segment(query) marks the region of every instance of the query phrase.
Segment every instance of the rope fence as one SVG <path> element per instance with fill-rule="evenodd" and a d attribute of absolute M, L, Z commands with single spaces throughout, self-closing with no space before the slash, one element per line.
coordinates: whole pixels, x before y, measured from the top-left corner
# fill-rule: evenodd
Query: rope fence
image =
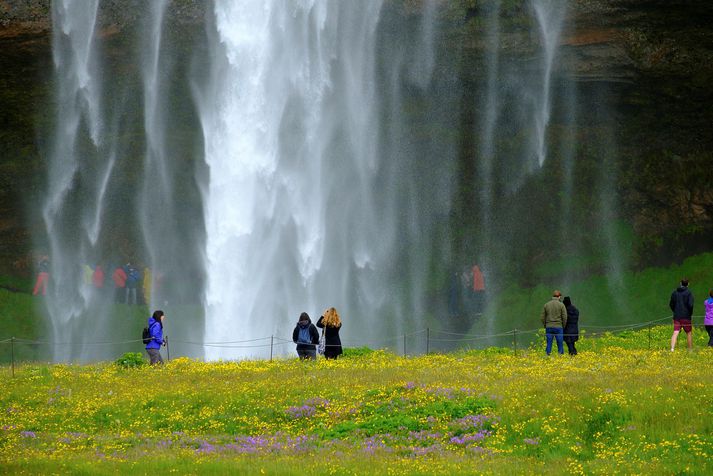
<path fill-rule="evenodd" d="M 522 330 L 514 329 L 510 331 L 488 334 L 477 334 L 461 333 L 427 328 L 373 341 L 345 342 L 341 345 L 347 348 L 368 347 L 372 348 L 397 347 L 401 342 L 403 355 L 407 355 L 407 346 L 408 338 L 414 338 L 425 334 L 425 354 L 430 353 L 432 344 L 440 343 L 452 346 L 462 345 L 468 343 L 479 343 L 486 340 L 492 341 L 505 338 L 512 338 L 513 353 L 518 354 L 518 337 L 530 336 L 531 343 L 538 334 L 543 334 L 544 328 Z M 291 340 L 273 335 L 258 338 L 215 342 L 200 342 L 185 340 L 171 340 L 171 343 L 204 348 L 245 349 L 270 349 L 270 360 L 273 359 L 275 348 L 296 344 Z M 9 345 L 11 356 L 11 373 L 15 376 L 15 345 L 36 346 L 95 346 L 124 345 L 142 343 L 142 339 L 138 339 L 103 342 L 58 342 L 13 337 L 0 340 L 0 345 Z M 578 334 L 563 334 L 563 337 L 578 335 L 595 338 L 649 327 L 647 347 L 651 348 L 651 328 L 666 321 L 672 321 L 672 317 L 668 316 L 648 321 L 621 325 L 603 326 L 583 326 Z M 167 335 L 165 343 L 168 360 L 170 360 L 170 349 Z M 704 324 L 692 324 L 693 327 L 704 327 Z M 693 316 L 693 318 L 701 318 L 704 316 Z"/>

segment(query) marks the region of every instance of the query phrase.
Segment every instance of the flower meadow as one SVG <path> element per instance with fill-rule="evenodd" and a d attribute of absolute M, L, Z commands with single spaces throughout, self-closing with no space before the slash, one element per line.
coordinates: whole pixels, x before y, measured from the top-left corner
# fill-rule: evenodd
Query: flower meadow
<path fill-rule="evenodd" d="M 27 474 L 144 474 L 148 473 L 213 474 L 712 474 L 713 466 L 713 349 L 698 346 L 693 352 L 658 350 L 622 345 L 623 337 L 604 338 L 588 349 L 585 338 L 578 356 L 545 356 L 540 346 L 516 353 L 500 348 L 406 357 L 378 350 L 333 361 L 300 361 L 295 358 L 272 361 L 204 362 L 178 358 L 157 369 L 146 366 L 127 368 L 111 363 L 87 365 L 19 365 L 13 379 L 8 365 L 0 369 L 0 473 Z M 641 337 L 631 332 L 632 343 Z"/>

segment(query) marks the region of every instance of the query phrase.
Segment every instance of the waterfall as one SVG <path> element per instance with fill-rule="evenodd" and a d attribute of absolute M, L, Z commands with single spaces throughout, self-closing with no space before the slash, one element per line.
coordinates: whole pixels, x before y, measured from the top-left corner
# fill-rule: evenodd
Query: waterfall
<path fill-rule="evenodd" d="M 181 165 L 183 130 L 192 126 L 171 117 L 177 110 L 185 115 L 183 103 L 192 107 L 190 100 L 174 105 L 165 99 L 177 89 L 168 79 L 177 73 L 180 57 L 163 43 L 163 27 L 168 1 L 152 1 L 135 25 L 122 25 L 139 34 L 137 43 L 116 41 L 110 46 L 122 52 L 125 64 L 117 64 L 104 49 L 111 38 L 98 33 L 103 4 L 98 1 L 59 0 L 52 3 L 56 117 L 54 123 L 54 136 L 47 154 L 47 190 L 42 212 L 47 240 L 38 244 L 50 257 L 50 284 L 45 304 L 52 332 L 53 358 L 58 361 L 114 358 L 117 353 L 138 346 L 139 323 L 131 319 L 141 308 L 113 306 L 116 297 L 123 302 L 123 295 L 113 288 L 112 271 L 130 260 L 139 269 L 152 268 L 169 283 L 152 297 L 151 307 L 167 306 L 178 336 L 201 337 L 186 324 L 202 318 L 201 312 L 185 304 L 200 293 L 200 282 L 195 247 L 203 222 L 177 196 L 177 189 L 185 199 L 195 187 L 194 169 Z M 105 276 L 103 289 L 86 282 L 96 265 L 102 265 Z M 121 70 L 130 63 L 139 65 L 141 82 Z M 180 349 L 186 355 L 202 355 L 202 350 Z M 125 344 L 101 344 L 97 342 L 121 341 Z"/>
<path fill-rule="evenodd" d="M 197 94 L 205 145 L 205 159 L 210 171 L 204 198 L 206 229 L 206 341 L 247 340 L 273 335 L 289 336 L 299 313 L 306 310 L 315 321 L 327 307 L 334 306 L 341 312 L 352 339 L 365 343 L 388 325 L 377 316 L 389 306 L 388 272 L 399 249 L 397 225 L 382 207 L 389 191 L 376 188 L 392 178 L 381 176 L 386 158 L 379 149 L 380 117 L 377 86 L 377 34 L 382 2 L 261 1 L 216 3 L 212 74 L 208 85 Z M 433 66 L 424 48 L 425 61 L 410 68 L 404 65 L 393 76 L 397 79 L 407 75 L 427 85 Z M 210 358 L 265 354 L 265 341 L 255 341 L 255 350 L 214 349 L 206 354 Z M 422 43 L 429 47 L 429 25 L 421 25 Z"/>
<path fill-rule="evenodd" d="M 48 155 L 48 187 L 43 209 L 52 284 L 46 303 L 55 341 L 78 344 L 55 348 L 55 360 L 114 357 L 116 350 L 89 346 L 100 336 L 133 337 L 146 309 L 112 304 L 112 293 L 101 293 L 82 283 L 82 266 L 104 263 L 109 288 L 112 268 L 130 261 L 152 271 L 156 285 L 148 296 L 148 311 L 164 309 L 177 354 L 218 359 L 288 354 L 293 348 L 290 338 L 297 317 L 305 310 L 316 321 L 325 309 L 334 305 L 343 317 L 345 344 L 401 349 L 400 336 L 430 326 L 497 332 L 497 322 L 481 322 L 480 312 L 453 324 L 447 288 L 452 269 L 478 264 L 486 277 L 488 298 L 497 297 L 499 276 L 517 277 L 523 258 L 542 266 L 540 250 L 522 235 L 531 217 L 527 207 L 543 207 L 542 175 L 556 165 L 563 194 L 576 195 L 578 86 L 560 68 L 567 4 L 561 0 L 532 0 L 521 6 L 497 0 L 479 3 L 468 10 L 434 0 L 414 2 L 299 0 L 217 1 L 197 7 L 207 9 L 205 24 L 186 16 L 166 0 L 148 2 L 117 31 L 99 33 L 103 9 L 115 8 L 110 2 L 53 1 L 56 124 Z M 562 215 L 538 214 L 572 257 L 591 244 L 571 237 L 567 222 L 579 219 L 569 201 L 558 198 Z M 613 227 L 615 204 L 603 185 L 595 213 L 606 224 L 599 239 L 607 248 L 611 264 L 621 259 Z"/>
<path fill-rule="evenodd" d="M 551 80 L 553 66 L 566 13 L 567 6 L 565 1 L 559 0 L 533 0 L 532 5 L 539 29 L 543 50 L 541 88 L 539 95 L 535 120 L 536 144 L 536 156 L 541 167 L 547 154 L 546 141 L 546 131 L 550 120 L 551 106 Z"/>
<path fill-rule="evenodd" d="M 85 2 L 64 0 L 52 3 L 52 14 L 54 26 L 53 57 L 57 80 L 56 97 L 57 110 L 56 119 L 57 125 L 49 156 L 48 187 L 42 214 L 47 231 L 51 281 L 46 302 L 55 340 L 66 343 L 72 340 L 79 316 L 86 311 L 90 297 L 81 282 L 81 265 L 87 258 L 87 248 L 96 242 L 101 218 L 100 211 L 113 162 L 111 158 L 106 162 L 90 169 L 84 168 L 77 148 L 81 145 L 91 155 L 97 154 L 102 145 L 105 124 L 102 119 L 101 85 L 94 37 L 97 17 L 98 0 Z M 58 346 L 53 349 L 54 360 L 67 360 L 80 355 L 74 347 Z M 84 197 L 77 197 L 77 185 L 79 181 L 91 184 L 87 193 L 88 206 L 78 210 L 75 204 Z"/>

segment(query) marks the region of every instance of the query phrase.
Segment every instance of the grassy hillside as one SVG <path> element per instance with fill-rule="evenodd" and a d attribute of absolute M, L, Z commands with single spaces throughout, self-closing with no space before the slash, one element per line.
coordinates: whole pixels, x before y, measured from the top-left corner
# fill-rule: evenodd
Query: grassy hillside
<path fill-rule="evenodd" d="M 0 368 L 4 380 L 0 393 L 0 472 L 31 474 L 82 473 L 277 474 L 704 474 L 713 472 L 712 453 L 713 350 L 705 348 L 690 352 L 650 351 L 643 347 L 645 332 L 624 337 L 584 340 L 578 357 L 544 357 L 539 349 L 518 354 L 496 349 L 407 358 L 376 351 L 335 361 L 302 362 L 295 360 L 205 363 L 178 358 L 162 368 L 124 368 L 111 363 L 86 366 L 21 365 L 12 379 L 8 366 Z M 662 336 L 668 333 L 668 328 L 653 330 Z"/>
<path fill-rule="evenodd" d="M 584 327 L 591 326 L 615 326 L 657 320 L 671 316 L 668 306 L 670 295 L 682 277 L 688 277 L 695 300 L 694 315 L 703 316 L 703 302 L 708 296 L 708 292 L 713 286 L 713 252 L 690 257 L 678 265 L 658 268 L 653 267 L 637 272 L 623 273 L 620 280 L 611 280 L 602 275 L 566 285 L 560 282 L 545 283 L 530 289 L 510 288 L 495 298 L 485 313 L 484 321 L 477 322 L 472 331 L 484 328 L 483 323 L 492 322 L 491 331 L 497 332 L 515 329 L 533 329 L 541 326 L 539 319 L 542 306 L 550 297 L 553 289 L 560 289 L 564 295 L 569 295 L 580 311 L 580 325 Z M 693 321 L 700 324 L 703 319 L 699 317 Z"/>

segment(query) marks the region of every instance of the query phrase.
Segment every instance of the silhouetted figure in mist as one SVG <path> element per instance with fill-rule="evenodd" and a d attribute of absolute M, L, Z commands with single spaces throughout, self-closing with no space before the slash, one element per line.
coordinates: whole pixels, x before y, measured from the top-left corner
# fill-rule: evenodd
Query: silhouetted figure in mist
<path fill-rule="evenodd" d="M 49 256 L 42 256 L 38 264 L 38 273 L 35 285 L 33 291 L 33 295 L 41 294 L 42 296 L 46 296 L 47 286 L 49 279 Z"/>

